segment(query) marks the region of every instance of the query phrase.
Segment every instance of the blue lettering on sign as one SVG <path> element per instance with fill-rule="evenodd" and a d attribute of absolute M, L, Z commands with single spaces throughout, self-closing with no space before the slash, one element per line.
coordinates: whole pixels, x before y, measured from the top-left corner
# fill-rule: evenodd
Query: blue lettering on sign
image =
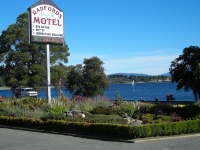
<path fill-rule="evenodd" d="M 41 16 L 49 17 L 53 17 L 55 16 L 51 14 L 41 13 Z"/>

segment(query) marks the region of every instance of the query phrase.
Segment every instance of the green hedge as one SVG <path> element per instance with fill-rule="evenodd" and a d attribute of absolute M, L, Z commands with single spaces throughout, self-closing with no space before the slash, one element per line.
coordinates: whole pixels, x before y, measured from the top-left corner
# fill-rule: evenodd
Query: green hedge
<path fill-rule="evenodd" d="M 34 129 L 38 129 L 42 130 L 53 131 L 63 133 L 80 133 L 97 135 L 102 136 L 108 136 L 112 137 L 128 139 L 141 138 L 156 136 L 162 136 L 177 135 L 191 133 L 196 133 L 200 132 L 200 120 L 192 120 L 180 122 L 176 122 L 157 124 L 153 124 L 138 126 L 120 125 L 117 124 L 101 123 L 71 122 L 59 120 L 53 120 L 43 121 L 39 119 L 35 119 L 21 118 L 12 117 L 0 116 L 0 125 L 15 127 L 29 128 Z"/>

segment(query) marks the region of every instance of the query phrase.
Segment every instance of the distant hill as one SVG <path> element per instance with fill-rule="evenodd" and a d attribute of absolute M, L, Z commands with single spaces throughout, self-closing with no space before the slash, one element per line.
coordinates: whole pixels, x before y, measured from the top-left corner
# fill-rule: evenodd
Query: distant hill
<path fill-rule="evenodd" d="M 114 74 L 110 74 L 107 76 L 118 75 L 126 75 L 127 77 L 132 76 L 153 76 L 151 75 L 140 73 L 112 73 Z M 165 74 L 160 74 L 163 76 L 171 76 L 170 73 L 163 73 Z"/>
<path fill-rule="evenodd" d="M 161 74 L 164 76 L 171 76 L 171 74 L 169 72 L 167 73 Z"/>
<path fill-rule="evenodd" d="M 110 74 L 107 76 L 118 75 L 126 75 L 127 77 L 132 76 L 149 76 L 151 75 L 140 73 L 112 73 L 114 74 Z"/>

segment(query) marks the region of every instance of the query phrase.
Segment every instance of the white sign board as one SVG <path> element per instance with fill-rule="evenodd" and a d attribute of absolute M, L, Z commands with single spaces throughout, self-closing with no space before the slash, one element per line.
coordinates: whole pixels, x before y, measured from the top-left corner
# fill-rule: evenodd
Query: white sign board
<path fill-rule="evenodd" d="M 64 42 L 64 29 L 63 14 L 60 10 L 53 6 L 46 4 L 41 4 L 43 5 L 38 5 L 29 9 L 29 26 L 30 42 L 32 43 L 36 43 L 63 44 Z"/>

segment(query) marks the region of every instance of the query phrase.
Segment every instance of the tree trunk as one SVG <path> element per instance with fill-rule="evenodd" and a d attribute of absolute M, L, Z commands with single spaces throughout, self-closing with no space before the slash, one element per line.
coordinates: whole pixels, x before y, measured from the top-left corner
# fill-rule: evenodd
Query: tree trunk
<path fill-rule="evenodd" d="M 195 102 L 197 99 L 197 92 L 193 90 L 194 98 L 195 96 Z"/>

